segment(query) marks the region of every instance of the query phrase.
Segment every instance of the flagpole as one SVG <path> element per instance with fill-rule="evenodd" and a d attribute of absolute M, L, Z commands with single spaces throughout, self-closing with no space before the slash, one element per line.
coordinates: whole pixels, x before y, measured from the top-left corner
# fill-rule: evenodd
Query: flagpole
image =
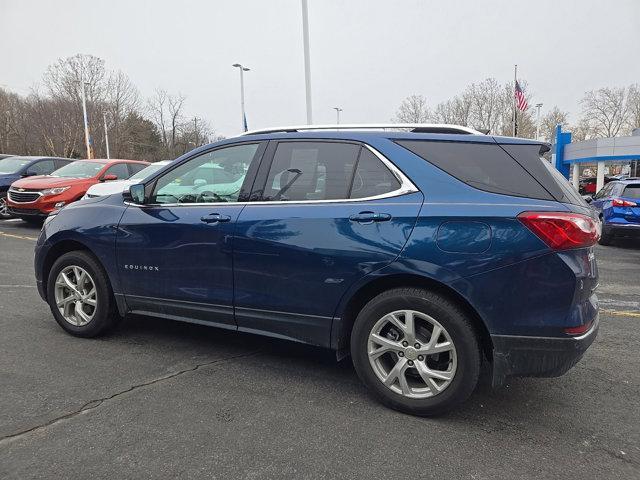
<path fill-rule="evenodd" d="M 517 72 L 517 65 L 518 64 L 514 65 L 514 76 L 513 97 L 513 111 L 512 122 L 513 120 L 512 129 L 512 134 L 515 138 L 516 134 L 516 117 L 517 113 L 516 106 L 516 97 L 515 92 L 516 94 Z"/>

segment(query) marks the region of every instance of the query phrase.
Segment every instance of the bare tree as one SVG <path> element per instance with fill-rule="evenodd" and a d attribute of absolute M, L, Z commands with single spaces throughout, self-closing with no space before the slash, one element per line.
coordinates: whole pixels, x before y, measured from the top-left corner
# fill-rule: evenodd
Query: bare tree
<path fill-rule="evenodd" d="M 621 131 L 627 122 L 628 116 L 627 92 L 625 87 L 614 87 L 612 88 L 601 88 L 597 90 L 587 92 L 581 101 L 583 112 L 583 118 L 589 125 L 596 136 L 611 137 L 617 136 Z"/>
<path fill-rule="evenodd" d="M 629 130 L 632 130 L 636 128 L 640 128 L 640 84 L 634 84 L 628 87 L 628 93 L 627 100 L 628 122 Z"/>
<path fill-rule="evenodd" d="M 116 158 L 123 158 L 123 154 L 129 132 L 122 128 L 124 120 L 133 112 L 139 110 L 140 105 L 139 94 L 137 89 L 130 80 L 127 75 L 120 71 L 110 74 L 107 83 L 104 109 L 107 115 L 107 120 L 111 145 L 111 150 Z"/>
<path fill-rule="evenodd" d="M 148 103 L 149 112 L 161 136 L 163 146 L 169 156 L 173 156 L 177 153 L 176 148 L 176 142 L 183 124 L 183 111 L 184 103 L 186 98 L 180 94 L 176 96 L 171 95 L 162 89 L 158 89 Z"/>
<path fill-rule="evenodd" d="M 421 95 L 412 95 L 404 99 L 397 111 L 393 121 L 397 123 L 425 123 L 429 122 L 431 118 L 431 114 L 427 104 L 427 101 L 425 97 Z"/>
<path fill-rule="evenodd" d="M 562 111 L 555 105 L 551 110 L 546 113 L 541 119 L 540 126 L 540 130 L 541 138 L 551 143 L 555 142 L 556 127 L 558 124 L 567 126 L 568 120 L 568 112 Z"/>
<path fill-rule="evenodd" d="M 439 123 L 454 124 L 456 125 L 469 126 L 471 121 L 472 107 L 473 102 L 470 93 L 465 91 L 460 95 L 439 104 L 437 106 L 434 113 L 434 120 Z"/>

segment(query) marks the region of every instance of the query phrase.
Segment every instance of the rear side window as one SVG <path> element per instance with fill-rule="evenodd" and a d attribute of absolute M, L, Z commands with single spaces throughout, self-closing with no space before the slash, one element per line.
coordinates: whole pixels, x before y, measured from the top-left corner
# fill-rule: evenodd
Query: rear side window
<path fill-rule="evenodd" d="M 632 185 L 627 185 L 624 190 L 622 195 L 623 197 L 640 199 L 640 184 L 634 184 Z"/>
<path fill-rule="evenodd" d="M 531 174 L 517 162 L 504 150 L 496 144 L 408 140 L 396 140 L 397 143 L 463 182 L 478 189 L 494 193 L 548 200 L 554 199 L 549 192 L 542 187 Z"/>
<path fill-rule="evenodd" d="M 348 199 L 352 175 L 358 156 L 360 146 L 355 144 L 326 142 L 280 142 L 277 147 L 265 186 L 264 200 L 285 201 Z"/>
<path fill-rule="evenodd" d="M 354 199 L 370 197 L 380 195 L 400 189 L 400 182 L 392 173 L 371 151 L 366 148 L 362 148 L 358 160 L 351 189 L 350 198 Z"/>

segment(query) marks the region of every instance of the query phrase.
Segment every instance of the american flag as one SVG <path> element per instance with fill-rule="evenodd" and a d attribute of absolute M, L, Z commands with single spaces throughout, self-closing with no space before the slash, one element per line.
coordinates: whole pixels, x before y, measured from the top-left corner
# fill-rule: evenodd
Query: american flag
<path fill-rule="evenodd" d="M 522 90 L 518 82 L 516 80 L 515 87 L 515 91 L 514 96 L 515 94 L 516 104 L 517 108 L 521 111 L 525 111 L 528 107 L 528 105 L 526 99 Z"/>

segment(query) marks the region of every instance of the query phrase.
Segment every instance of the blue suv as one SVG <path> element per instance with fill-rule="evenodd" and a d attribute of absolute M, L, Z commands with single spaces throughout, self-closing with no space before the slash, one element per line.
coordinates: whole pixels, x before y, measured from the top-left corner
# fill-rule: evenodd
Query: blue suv
<path fill-rule="evenodd" d="M 593 341 L 598 328 L 597 270 L 593 249 L 600 232 L 596 214 L 558 172 L 539 156 L 550 148 L 544 143 L 521 139 L 486 136 L 465 127 L 424 125 L 295 127 L 257 131 L 196 149 L 121 194 L 84 200 L 69 205 L 47 219 L 36 246 L 35 271 L 38 288 L 60 326 L 74 336 L 92 337 L 103 333 L 129 312 L 265 335 L 333 349 L 339 358 L 350 354 L 358 375 L 376 397 L 392 408 L 418 415 L 441 414 L 469 397 L 476 385 L 484 358 L 491 367 L 494 386 L 511 376 L 560 376 L 574 365 Z"/>
<path fill-rule="evenodd" d="M 598 211 L 602 224 L 602 232 L 599 243 L 603 245 L 609 245 L 615 236 L 628 236 L 640 238 L 640 178 L 628 178 L 624 180 L 608 182 L 593 198 L 591 205 Z"/>

